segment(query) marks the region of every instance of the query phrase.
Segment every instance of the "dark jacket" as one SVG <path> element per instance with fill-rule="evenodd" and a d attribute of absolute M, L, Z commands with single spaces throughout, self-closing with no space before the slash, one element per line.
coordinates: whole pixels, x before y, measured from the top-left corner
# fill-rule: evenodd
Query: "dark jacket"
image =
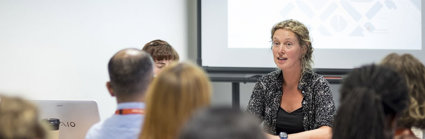
<path fill-rule="evenodd" d="M 330 90 L 328 81 L 323 78 L 324 77 L 311 71 L 306 71 L 302 76 L 298 86 L 301 91 L 303 96 L 302 104 L 303 116 L 304 114 L 303 125 L 305 130 L 309 130 L 316 129 L 322 126 L 328 126 L 332 127 L 336 109 L 334 103 L 331 91 Z M 277 113 L 281 103 L 283 78 L 281 70 L 276 70 L 260 78 L 255 85 L 249 102 L 247 111 L 256 116 L 262 121 L 264 130 L 271 134 L 276 134 Z"/>

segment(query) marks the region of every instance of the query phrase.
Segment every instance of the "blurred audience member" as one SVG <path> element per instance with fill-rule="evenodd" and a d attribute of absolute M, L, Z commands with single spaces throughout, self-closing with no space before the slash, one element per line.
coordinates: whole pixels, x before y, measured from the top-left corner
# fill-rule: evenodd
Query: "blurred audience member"
<path fill-rule="evenodd" d="M 154 69 L 154 75 L 158 75 L 161 70 L 168 65 L 173 62 L 178 62 L 179 60 L 179 56 L 178 54 L 173 48 L 170 44 L 165 41 L 161 40 L 157 39 L 159 40 L 154 40 L 150 42 L 146 43 L 142 49 L 143 50 L 147 52 L 151 55 L 153 59 L 155 64 Z"/>
<path fill-rule="evenodd" d="M 213 107 L 211 108 L 203 109 L 195 114 L 188 122 L 182 130 L 179 138 L 182 139 L 265 139 L 266 137 L 262 130 L 259 126 L 259 121 L 249 114 L 241 112 L 239 109 L 235 109 L 230 107 Z"/>
<path fill-rule="evenodd" d="M 48 123 L 42 123 L 39 117 L 39 112 L 36 106 L 28 101 L 18 97 L 9 97 L 0 95 L 0 139 L 47 139 L 48 137 L 47 133 L 48 127 Z"/>
<path fill-rule="evenodd" d="M 106 84 L 109 94 L 116 97 L 117 105 L 117 109 L 114 115 L 109 118 L 94 125 L 89 130 L 86 136 L 87 139 L 136 139 L 139 135 L 143 121 L 145 104 L 144 103 L 145 91 L 147 90 L 148 86 L 153 78 L 153 61 L 150 55 L 147 53 L 137 49 L 123 49 L 116 53 L 110 60 L 108 64 L 108 68 L 110 80 Z"/>
<path fill-rule="evenodd" d="M 389 139 L 393 138 L 394 131 L 396 127 L 396 119 L 408 105 L 407 86 L 404 79 L 401 75 L 387 67 L 372 65 L 367 65 L 353 70 L 344 80 L 340 92 L 340 104 L 335 119 L 335 125 L 333 129 L 333 139 Z"/>
<path fill-rule="evenodd" d="M 199 67 L 193 64 L 184 62 L 185 63 L 175 63 L 165 68 L 153 81 L 147 93 L 146 102 L 147 107 L 146 110 L 146 117 L 141 134 L 140 139 L 175 139 L 177 136 L 182 126 L 196 109 L 210 105 L 211 87 L 209 79 L 205 72 Z"/>
<path fill-rule="evenodd" d="M 399 137 L 408 135 L 412 135 L 422 139 L 423 137 L 422 130 L 425 130 L 425 66 L 417 59 L 411 55 L 407 54 L 400 55 L 393 53 L 385 57 L 381 63 L 383 65 L 389 67 L 393 69 L 403 76 L 406 80 L 409 92 L 408 94 L 410 102 L 410 104 L 406 110 L 402 114 L 397 123 L 396 137 Z"/>

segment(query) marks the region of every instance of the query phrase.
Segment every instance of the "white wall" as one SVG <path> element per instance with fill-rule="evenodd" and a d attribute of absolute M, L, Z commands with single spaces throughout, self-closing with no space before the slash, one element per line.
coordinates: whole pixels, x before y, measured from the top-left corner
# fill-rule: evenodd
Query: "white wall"
<path fill-rule="evenodd" d="M 67 1 L 55 0 L 0 0 L 0 93 L 21 96 L 30 99 L 92 100 L 97 100 L 102 120 L 111 115 L 115 109 L 116 105 L 115 99 L 108 94 L 104 84 L 108 79 L 107 64 L 111 56 L 120 49 L 131 47 L 141 48 L 147 42 L 154 39 L 162 39 L 167 41 L 175 47 L 183 60 L 187 59 L 188 31 L 188 23 L 187 4 L 185 0 L 71 0 Z"/>

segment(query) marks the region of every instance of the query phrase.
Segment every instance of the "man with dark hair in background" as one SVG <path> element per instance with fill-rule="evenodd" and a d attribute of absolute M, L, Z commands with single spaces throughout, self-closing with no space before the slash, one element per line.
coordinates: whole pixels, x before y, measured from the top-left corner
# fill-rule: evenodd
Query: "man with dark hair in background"
<path fill-rule="evenodd" d="M 150 54 L 152 57 L 154 61 L 154 75 L 158 75 L 162 70 L 164 68 L 170 64 L 171 63 L 180 61 L 179 60 L 179 56 L 176 50 L 167 42 L 163 40 L 157 39 L 158 40 L 153 40 L 145 44 L 142 50 Z"/>
<path fill-rule="evenodd" d="M 123 49 L 116 53 L 110 60 L 108 64 L 108 69 L 110 80 L 105 84 L 111 96 L 115 96 L 118 104 L 117 109 L 114 115 L 104 121 L 98 123 L 91 127 L 86 136 L 87 139 L 114 139 L 118 138 L 123 139 L 138 138 L 144 118 L 144 110 L 145 106 L 144 101 L 145 92 L 149 84 L 153 77 L 153 61 L 150 55 L 143 51 L 136 49 Z"/>

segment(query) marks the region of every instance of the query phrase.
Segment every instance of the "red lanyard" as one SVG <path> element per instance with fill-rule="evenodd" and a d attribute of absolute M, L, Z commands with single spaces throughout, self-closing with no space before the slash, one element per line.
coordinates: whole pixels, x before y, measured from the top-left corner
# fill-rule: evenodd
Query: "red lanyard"
<path fill-rule="evenodd" d="M 135 114 L 144 114 L 144 109 L 118 109 L 120 110 L 116 110 L 115 113 L 115 114 L 120 115 Z"/>

